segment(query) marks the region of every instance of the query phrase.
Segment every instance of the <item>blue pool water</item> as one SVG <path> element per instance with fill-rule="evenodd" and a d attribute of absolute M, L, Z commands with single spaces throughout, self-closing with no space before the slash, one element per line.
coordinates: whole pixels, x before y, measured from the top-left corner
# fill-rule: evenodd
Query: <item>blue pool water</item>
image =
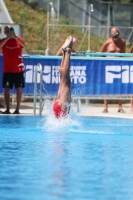
<path fill-rule="evenodd" d="M 127 119 L 102 118 L 98 117 L 85 117 L 71 116 L 70 118 L 63 120 L 59 120 L 49 117 L 42 117 L 18 116 L 20 117 L 12 116 L 1 116 L 0 121 L 0 200 L 76 200 L 115 200 L 119 199 L 124 200 L 133 200 L 133 120 Z"/>

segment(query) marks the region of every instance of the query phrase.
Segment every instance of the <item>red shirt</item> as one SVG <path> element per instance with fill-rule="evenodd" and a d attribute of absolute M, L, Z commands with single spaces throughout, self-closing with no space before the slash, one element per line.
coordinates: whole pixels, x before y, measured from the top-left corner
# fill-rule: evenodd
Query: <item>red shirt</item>
<path fill-rule="evenodd" d="M 9 39 L 2 48 L 2 50 L 4 61 L 4 73 L 9 73 L 7 72 L 15 73 L 19 73 L 24 72 L 24 66 L 23 59 L 18 57 L 22 55 L 22 48 L 23 48 L 16 39 Z M 25 41 L 24 40 L 22 37 L 18 36 L 18 37 L 21 41 Z M 6 39 L 4 38 L 0 40 L 0 42 L 1 42 Z"/>

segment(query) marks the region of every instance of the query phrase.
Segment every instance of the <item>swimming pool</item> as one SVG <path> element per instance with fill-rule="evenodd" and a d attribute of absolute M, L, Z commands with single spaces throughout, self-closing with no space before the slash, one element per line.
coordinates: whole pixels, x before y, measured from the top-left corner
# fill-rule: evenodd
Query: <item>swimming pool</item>
<path fill-rule="evenodd" d="M 65 200 L 79 200 L 86 199 L 92 200 L 115 199 L 128 200 L 133 199 L 132 187 L 133 183 L 133 121 L 129 119 L 119 119 L 109 118 L 72 116 L 68 119 L 64 120 L 51 119 L 50 117 L 10 116 L 0 116 L 0 140 L 1 138 L 0 147 L 0 200 L 54 200 L 58 199 Z"/>

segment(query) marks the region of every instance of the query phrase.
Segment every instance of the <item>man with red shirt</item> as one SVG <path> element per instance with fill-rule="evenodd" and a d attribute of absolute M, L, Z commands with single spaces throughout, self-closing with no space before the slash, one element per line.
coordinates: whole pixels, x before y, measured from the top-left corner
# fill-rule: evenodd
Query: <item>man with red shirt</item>
<path fill-rule="evenodd" d="M 2 26 L 0 24 L 0 35 L 2 31 Z M 3 108 L 4 107 L 0 102 L 0 108 Z M 1 55 L 2 51 L 0 48 L 0 53 Z"/>
<path fill-rule="evenodd" d="M 14 88 L 13 87 L 13 85 L 15 85 L 16 91 L 16 98 L 17 102 L 16 109 L 13 114 L 19 114 L 20 102 L 21 102 L 22 94 L 22 89 L 24 86 L 24 74 L 23 76 L 24 70 L 24 64 L 22 58 L 20 58 L 18 57 L 22 55 L 22 49 L 25 45 L 24 40 L 22 37 L 18 36 L 15 35 L 13 27 L 10 25 L 8 25 L 4 27 L 4 32 L 7 37 L 2 39 L 0 39 L 0 48 L 2 48 L 3 57 L 4 61 L 4 65 L 3 82 L 3 88 L 5 88 L 4 94 L 5 100 L 6 105 L 7 109 L 3 114 L 11 114 L 10 111 L 10 89 Z"/>

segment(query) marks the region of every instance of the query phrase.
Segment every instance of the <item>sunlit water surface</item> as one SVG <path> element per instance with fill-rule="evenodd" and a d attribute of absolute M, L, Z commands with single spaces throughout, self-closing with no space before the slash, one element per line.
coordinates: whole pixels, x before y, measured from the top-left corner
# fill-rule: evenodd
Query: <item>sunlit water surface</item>
<path fill-rule="evenodd" d="M 59 120 L 50 115 L 46 117 L 4 116 L 0 116 L 0 200 L 54 200 L 58 199 L 67 200 L 98 200 L 116 200 L 114 199 L 128 200 L 133 199 L 133 120 L 127 119 L 102 118 L 98 117 L 80 117 L 73 114 L 66 119 Z"/>

